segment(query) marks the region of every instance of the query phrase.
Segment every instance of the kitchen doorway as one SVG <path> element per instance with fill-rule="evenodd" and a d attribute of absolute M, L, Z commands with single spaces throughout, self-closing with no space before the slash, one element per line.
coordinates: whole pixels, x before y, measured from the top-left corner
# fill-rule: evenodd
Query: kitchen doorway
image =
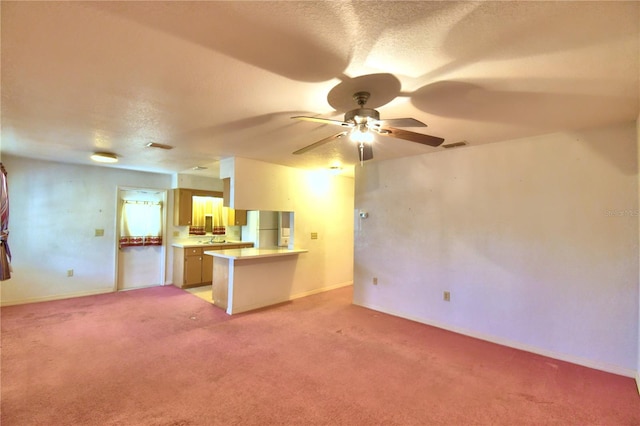
<path fill-rule="evenodd" d="M 166 212 L 167 190 L 158 189 L 119 187 L 117 205 L 118 216 L 116 225 L 117 277 L 116 290 L 121 291 L 163 285 L 165 281 L 166 249 Z"/>

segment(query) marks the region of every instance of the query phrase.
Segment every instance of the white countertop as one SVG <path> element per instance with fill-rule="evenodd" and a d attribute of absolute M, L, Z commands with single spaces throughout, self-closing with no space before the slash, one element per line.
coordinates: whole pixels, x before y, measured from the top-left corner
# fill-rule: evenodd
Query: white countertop
<path fill-rule="evenodd" d="M 302 249 L 274 248 L 244 248 L 240 249 L 233 249 L 210 251 L 206 251 L 203 253 L 211 256 L 237 260 L 248 259 L 283 256 L 295 255 L 308 252 L 308 250 Z"/>

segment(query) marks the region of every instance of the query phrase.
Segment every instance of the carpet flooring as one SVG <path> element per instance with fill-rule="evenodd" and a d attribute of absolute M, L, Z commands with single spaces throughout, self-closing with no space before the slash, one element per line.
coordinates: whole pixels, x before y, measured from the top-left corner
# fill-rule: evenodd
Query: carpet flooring
<path fill-rule="evenodd" d="M 1 425 L 474 425 L 640 425 L 640 401 L 634 380 L 497 345 L 351 305 L 351 287 L 311 296 L 280 305 L 232 317 L 202 299 L 177 288 L 169 286 L 1 308 Z"/>

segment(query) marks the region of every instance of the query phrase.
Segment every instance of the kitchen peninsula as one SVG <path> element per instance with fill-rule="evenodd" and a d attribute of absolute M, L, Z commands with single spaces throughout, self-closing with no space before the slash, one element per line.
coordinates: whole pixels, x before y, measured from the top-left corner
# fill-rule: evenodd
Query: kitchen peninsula
<path fill-rule="evenodd" d="M 212 297 L 215 305 L 223 309 L 230 315 L 239 313 L 283 302 L 290 300 L 291 289 L 299 253 L 307 253 L 307 250 L 282 248 L 242 248 L 208 251 L 203 253 L 213 257 L 213 274 Z"/>

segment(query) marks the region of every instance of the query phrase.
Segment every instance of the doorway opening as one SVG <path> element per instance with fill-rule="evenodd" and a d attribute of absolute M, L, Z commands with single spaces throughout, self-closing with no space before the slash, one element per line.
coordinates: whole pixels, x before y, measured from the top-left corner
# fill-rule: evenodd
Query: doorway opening
<path fill-rule="evenodd" d="M 166 212 L 167 190 L 159 189 L 119 187 L 118 191 L 117 208 L 118 214 L 116 226 L 117 276 L 115 291 L 119 291 L 164 285 L 165 281 L 166 269 Z"/>

